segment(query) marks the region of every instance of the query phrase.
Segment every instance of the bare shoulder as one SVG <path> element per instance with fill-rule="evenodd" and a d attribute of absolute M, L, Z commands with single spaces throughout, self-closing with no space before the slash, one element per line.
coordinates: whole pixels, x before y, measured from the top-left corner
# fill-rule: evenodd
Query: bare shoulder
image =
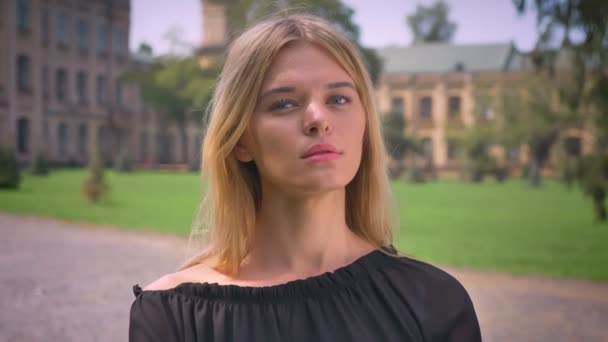
<path fill-rule="evenodd" d="M 165 290 L 174 288 L 183 283 L 193 282 L 197 283 L 214 282 L 218 282 L 220 277 L 217 272 L 205 265 L 200 264 L 177 272 L 167 274 L 155 280 L 145 287 L 143 291 L 154 290 Z"/>
<path fill-rule="evenodd" d="M 163 276 L 155 280 L 144 288 L 144 291 L 155 290 L 164 290 L 168 289 L 173 288 L 180 284 L 179 277 L 176 273 L 170 273 Z"/>

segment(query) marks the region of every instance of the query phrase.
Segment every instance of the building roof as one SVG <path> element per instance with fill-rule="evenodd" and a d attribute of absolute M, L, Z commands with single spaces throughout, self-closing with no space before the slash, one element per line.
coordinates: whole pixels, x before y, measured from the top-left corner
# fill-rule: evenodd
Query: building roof
<path fill-rule="evenodd" d="M 403 47 L 390 47 L 377 49 L 377 53 L 384 60 L 384 73 L 391 73 L 447 72 L 456 70 L 469 71 L 499 71 L 517 69 L 522 65 L 520 55 L 511 43 L 501 43 L 457 45 L 442 43 L 424 43 Z"/>

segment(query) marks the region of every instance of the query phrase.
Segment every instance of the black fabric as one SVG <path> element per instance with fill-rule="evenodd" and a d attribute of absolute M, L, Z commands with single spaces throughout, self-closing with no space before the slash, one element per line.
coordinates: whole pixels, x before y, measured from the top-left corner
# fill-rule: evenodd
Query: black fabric
<path fill-rule="evenodd" d="M 135 298 L 130 310 L 129 342 L 263 341 L 287 341 L 292 342 L 307 341 L 481 341 L 480 329 L 472 301 L 463 286 L 449 274 L 429 264 L 404 256 L 395 257 L 376 250 L 333 272 L 270 287 L 245 287 L 204 283 L 183 283 L 172 289 L 143 291 L 138 284 L 133 287 Z"/>

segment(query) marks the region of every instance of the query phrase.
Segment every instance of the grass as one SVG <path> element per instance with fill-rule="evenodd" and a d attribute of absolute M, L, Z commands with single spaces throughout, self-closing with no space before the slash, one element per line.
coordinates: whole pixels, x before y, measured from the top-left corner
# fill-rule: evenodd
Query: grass
<path fill-rule="evenodd" d="M 93 205 L 84 200 L 81 191 L 81 186 L 88 173 L 83 170 L 59 170 L 53 172 L 47 177 L 30 176 L 26 174 L 18 191 L 0 191 L 0 210 L 14 213 L 53 217 L 61 219 L 111 225 L 126 228 L 147 230 L 184 235 L 188 235 L 200 197 L 199 175 L 193 174 L 148 173 L 144 172 L 130 173 L 105 172 L 105 178 L 111 189 L 109 194 L 100 205 Z"/>
<path fill-rule="evenodd" d="M 455 266 L 506 271 L 523 274 L 543 274 L 555 276 L 604 280 L 608 279 L 608 225 L 594 224 L 591 204 L 576 187 L 570 191 L 560 183 L 546 180 L 541 189 L 532 189 L 519 179 L 514 179 L 504 184 L 489 182 L 482 184 L 467 184 L 446 181 L 420 185 L 394 183 L 394 188 L 401 211 L 401 230 L 396 244 L 405 251 L 425 260 Z"/>
<path fill-rule="evenodd" d="M 577 188 L 570 191 L 557 182 L 547 180 L 541 189 L 531 189 L 520 179 L 514 179 L 504 184 L 489 182 L 482 184 L 468 184 L 455 181 L 442 181 L 419 185 L 394 181 L 393 186 L 400 210 L 401 228 L 397 238 L 397 246 L 407 253 L 427 261 L 444 265 L 522 273 L 600 280 L 608 280 L 608 225 L 597 225 L 593 223 L 591 204 Z M 37 177 L 26 175 L 19 191 L 0 191 L 0 211 L 53 217 L 66 220 L 87 222 L 183 235 L 188 234 L 200 196 L 199 176 L 195 174 L 164 174 L 139 172 L 128 174 L 106 173 L 112 192 L 103 205 L 92 205 L 83 200 L 79 189 L 87 173 L 82 170 L 55 171 L 48 177 Z"/>

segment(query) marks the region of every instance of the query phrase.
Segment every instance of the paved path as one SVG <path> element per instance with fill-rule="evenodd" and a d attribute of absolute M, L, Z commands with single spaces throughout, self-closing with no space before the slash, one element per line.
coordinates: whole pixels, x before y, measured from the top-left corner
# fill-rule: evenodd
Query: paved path
<path fill-rule="evenodd" d="M 132 285 L 138 283 L 143 286 L 161 275 L 174 270 L 183 259 L 186 245 L 185 239 L 146 233 L 130 232 L 103 227 L 69 223 L 53 220 L 24 217 L 0 213 L 0 341 L 13 342 L 46 341 L 127 341 L 129 307 L 133 300 Z M 608 341 L 608 282 L 603 283 L 480 272 L 445 268 L 464 284 L 473 299 L 480 321 L 484 341 L 568 341 Z"/>

